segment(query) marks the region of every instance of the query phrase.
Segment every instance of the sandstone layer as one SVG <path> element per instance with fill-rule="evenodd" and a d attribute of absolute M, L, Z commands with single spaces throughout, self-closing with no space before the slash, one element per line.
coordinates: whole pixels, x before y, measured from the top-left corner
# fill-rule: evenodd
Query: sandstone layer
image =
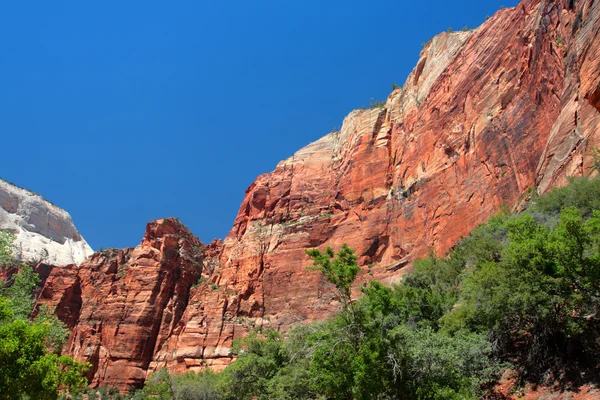
<path fill-rule="evenodd" d="M 232 230 L 224 241 L 204 247 L 175 220 L 163 220 L 150 224 L 142 244 L 135 249 L 95 254 L 78 268 L 55 269 L 48 277 L 40 301 L 57 306 L 57 312 L 73 329 L 66 352 L 92 364 L 93 385 L 139 385 L 151 371 L 164 367 L 180 372 L 211 367 L 219 370 L 231 361 L 232 339 L 245 335 L 255 325 L 285 330 L 292 325 L 322 319 L 338 309 L 331 287 L 317 272 L 306 271 L 309 261 L 303 250 L 310 248 L 339 247 L 344 242 L 356 249 L 362 270 L 357 286 L 371 278 L 390 283 L 410 271 L 412 261 L 433 251 L 441 255 L 505 204 L 514 209 L 533 191 L 544 192 L 571 177 L 593 173 L 593 152 L 600 144 L 600 2 L 591 0 L 525 0 L 514 8 L 501 10 L 474 31 L 440 34 L 425 45 L 418 63 L 403 87 L 393 91 L 381 108 L 353 111 L 345 118 L 340 131 L 330 133 L 280 163 L 273 172 L 258 177 L 248 189 Z M 190 249 L 201 247 L 203 252 L 190 255 Z"/>
<path fill-rule="evenodd" d="M 49 202 L 39 195 L 18 187 L 0 179 L 0 230 L 9 231 L 15 235 L 15 257 L 21 261 L 36 264 L 42 262 L 53 265 L 79 264 L 94 252 L 78 232 L 74 225 L 70 215 L 65 211 Z"/>

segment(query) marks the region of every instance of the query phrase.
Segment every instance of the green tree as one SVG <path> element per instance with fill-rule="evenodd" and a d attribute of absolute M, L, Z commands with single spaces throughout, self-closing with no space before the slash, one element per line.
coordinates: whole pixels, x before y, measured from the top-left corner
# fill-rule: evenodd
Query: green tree
<path fill-rule="evenodd" d="M 339 298 L 345 308 L 350 308 L 352 303 L 351 294 L 351 287 L 360 269 L 357 264 L 354 251 L 345 244 L 343 244 L 340 251 L 336 255 L 331 247 L 327 247 L 323 253 L 316 249 L 306 250 L 306 254 L 312 259 L 313 265 L 309 269 L 320 271 L 330 283 L 334 285 L 337 290 Z"/>
<path fill-rule="evenodd" d="M 464 399 L 478 399 L 482 393 L 482 384 L 493 380 L 496 372 L 496 366 L 490 359 L 492 348 L 484 335 L 462 331 L 449 335 L 435 331 L 429 327 L 413 329 L 405 325 L 398 325 L 389 334 L 393 347 L 389 357 L 393 360 L 395 391 L 395 398 L 413 398 L 421 400 Z"/>
<path fill-rule="evenodd" d="M 33 291 L 40 279 L 30 266 L 23 265 L 18 274 L 14 275 L 12 285 L 3 287 L 0 291 L 0 399 L 34 398 L 39 399 L 57 399 L 60 390 L 68 391 L 80 389 L 87 383 L 84 374 L 89 365 L 77 362 L 68 356 L 55 354 L 51 351 L 59 351 L 66 337 L 64 327 L 56 317 L 50 315 L 47 309 L 43 309 L 36 320 L 29 320 L 33 306 Z M 0 259 L 9 259 L 11 245 L 0 244 Z M 0 235 L 5 239 L 11 236 Z"/>
<path fill-rule="evenodd" d="M 341 313 L 327 322 L 315 325 L 314 333 L 308 336 L 308 341 L 312 348 L 312 356 L 310 361 L 309 372 L 317 391 L 332 399 L 371 399 L 384 392 L 387 381 L 385 356 L 388 344 L 381 334 L 383 315 L 389 313 L 392 302 L 391 290 L 376 282 L 363 289 L 365 297 L 356 303 L 352 300 L 351 287 L 360 269 L 357 265 L 354 251 L 344 244 L 336 256 L 329 246 L 324 253 L 314 249 L 306 252 L 314 260 L 311 268 L 322 272 L 328 281 L 335 285 L 343 308 Z"/>
<path fill-rule="evenodd" d="M 315 333 L 308 338 L 315 349 L 311 361 L 310 368 L 311 374 L 316 383 L 316 387 L 328 397 L 334 399 L 340 399 L 353 398 L 353 394 L 358 388 L 354 381 L 354 373 L 357 368 L 362 368 L 358 355 L 360 351 L 361 331 L 360 322 L 357 317 L 352 299 L 351 291 L 352 285 L 360 269 L 357 264 L 354 251 L 344 244 L 336 255 L 331 247 L 327 247 L 323 253 L 316 249 L 307 250 L 306 254 L 310 256 L 313 262 L 309 269 L 320 271 L 328 281 L 334 285 L 338 294 L 338 298 L 342 305 L 342 312 L 330 321 L 318 327 Z"/>
<path fill-rule="evenodd" d="M 539 217 L 540 214 L 550 217 L 559 215 L 563 208 L 572 207 L 576 207 L 584 218 L 589 218 L 594 210 L 600 210 L 600 178 L 589 179 L 585 177 L 570 179 L 569 184 L 563 187 L 556 188 L 542 196 L 532 198 L 532 205 L 529 213 L 535 217 Z"/>
<path fill-rule="evenodd" d="M 317 393 L 309 373 L 310 360 L 314 350 L 310 344 L 308 338 L 314 331 L 314 326 L 299 325 L 288 332 L 287 338 L 284 342 L 283 353 L 285 357 L 285 361 L 283 365 L 268 383 L 266 398 L 271 399 L 285 400 L 304 399 L 313 399 L 317 397 Z"/>
<path fill-rule="evenodd" d="M 150 399 L 169 400 L 173 399 L 173 379 L 168 372 L 167 369 L 162 369 L 151 374 L 146 381 L 143 389 L 139 391 L 133 396 L 135 400 Z"/>
<path fill-rule="evenodd" d="M 33 293 L 40 281 L 38 274 L 33 269 L 31 266 L 23 264 L 17 273 L 11 277 L 12 283 L 8 282 L 2 287 L 0 289 L 0 295 L 5 297 L 10 300 L 11 306 L 14 313 L 14 318 L 21 319 L 28 319 L 33 309 L 34 303 Z"/>
<path fill-rule="evenodd" d="M 88 366 L 77 362 L 66 356 L 61 356 L 47 351 L 48 339 L 52 326 L 47 322 L 32 322 L 22 319 L 15 319 L 15 315 L 11 308 L 11 303 L 6 298 L 0 297 L 0 314 L 2 318 L 0 322 L 0 399 L 16 399 L 26 396 L 42 399 L 56 399 L 60 390 L 75 390 L 87 384 L 84 374 Z"/>
<path fill-rule="evenodd" d="M 175 377 L 174 382 L 174 398 L 181 400 L 218 400 L 222 399 L 221 392 L 218 387 L 219 381 L 219 376 L 208 368 L 206 371 L 202 371 L 197 373 L 193 372 L 189 372 Z"/>
<path fill-rule="evenodd" d="M 266 398 L 269 382 L 289 360 L 284 350 L 284 342 L 279 333 L 271 329 L 262 334 L 254 331 L 246 338 L 237 341 L 233 351 L 239 353 L 238 359 L 222 373 L 221 388 L 225 394 L 225 398 L 232 399 L 241 399 Z"/>
<path fill-rule="evenodd" d="M 596 344 L 600 337 L 598 333 L 599 324 L 596 316 L 600 308 L 598 296 L 600 272 L 600 256 L 598 245 L 600 241 L 600 213 L 596 211 L 591 212 L 591 217 L 585 220 L 577 207 L 563 208 L 556 225 L 537 222 L 534 215 L 526 214 L 506 221 L 507 241 L 499 259 L 486 261 L 465 275 L 458 307 L 443 318 L 444 329 L 450 333 L 464 327 L 483 333 L 490 332 L 503 358 L 517 360 L 518 368 L 531 379 L 536 379 L 552 370 L 556 376 L 577 375 L 594 364 L 594 358 L 600 355 Z"/>

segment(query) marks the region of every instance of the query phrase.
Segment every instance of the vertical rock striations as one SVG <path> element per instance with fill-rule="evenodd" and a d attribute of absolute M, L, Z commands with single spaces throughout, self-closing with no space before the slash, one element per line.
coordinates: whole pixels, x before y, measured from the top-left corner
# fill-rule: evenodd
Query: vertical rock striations
<path fill-rule="evenodd" d="M 392 91 L 383 107 L 350 112 L 339 132 L 332 132 L 278 164 L 273 172 L 259 176 L 248 189 L 232 229 L 225 240 L 203 247 L 182 225 L 170 219 L 150 223 L 142 244 L 134 249 L 97 253 L 80 266 L 51 271 L 39 301 L 57 306 L 57 314 L 73 328 L 66 352 L 93 363 L 93 384 L 140 385 L 150 371 L 164 367 L 180 372 L 209 366 L 218 370 L 230 362 L 231 341 L 257 325 L 285 329 L 297 323 L 322 319 L 339 308 L 331 288 L 318 273 L 305 271 L 309 262 L 304 249 L 348 244 L 357 251 L 362 269 L 359 281 L 375 279 L 390 283 L 410 270 L 411 262 L 432 250 L 441 255 L 504 204 L 514 208 L 533 190 L 543 192 L 573 176 L 592 174 L 594 160 L 591 153 L 600 143 L 600 2 L 592 0 L 524 0 L 515 8 L 502 10 L 474 31 L 440 34 L 424 47 L 420 60 L 403 87 Z"/>
<path fill-rule="evenodd" d="M 233 338 L 244 334 L 253 326 L 265 326 L 284 329 L 295 323 L 321 319 L 338 309 L 330 287 L 318 274 L 307 272 L 306 248 L 330 246 L 338 247 L 345 242 L 357 250 L 363 270 L 361 280 L 377 279 L 390 282 L 405 273 L 413 260 L 433 250 L 440 255 L 505 203 L 514 208 L 530 190 L 542 191 L 565 182 L 567 177 L 591 173 L 593 160 L 589 152 L 599 144 L 598 82 L 599 4 L 591 1 L 568 2 L 524 1 L 516 8 L 503 10 L 475 31 L 439 34 L 426 46 L 417 65 L 403 88 L 393 91 L 382 108 L 354 111 L 345 118 L 341 131 L 328 134 L 279 164 L 273 173 L 262 175 L 249 187 L 233 227 L 225 242 L 212 244 L 210 257 L 205 258 L 202 283 L 191 291 L 190 300 L 179 325 L 155 355 L 151 369 L 165 366 L 177 372 L 209 366 L 220 369 L 230 361 L 229 349 Z"/>
<path fill-rule="evenodd" d="M 378 279 L 389 283 L 408 271 L 414 258 L 426 256 L 430 250 L 442 255 L 461 238 L 498 210 L 503 203 L 513 208 L 533 190 L 541 192 L 566 182 L 567 177 L 593 173 L 591 151 L 600 145 L 600 113 L 598 108 L 600 32 L 600 3 L 589 0 L 571 1 L 525 0 L 515 8 L 502 10 L 480 27 L 470 32 L 444 33 L 432 39 L 423 49 L 420 60 L 403 87 L 392 91 L 384 107 L 354 111 L 345 118 L 341 131 L 329 134 L 280 163 L 274 171 L 259 177 L 248 189 L 232 230 L 224 242 L 219 264 L 210 279 L 220 290 L 204 290 L 193 296 L 203 312 L 187 310 L 183 318 L 186 324 L 172 339 L 191 349 L 196 327 L 202 327 L 202 359 L 214 366 L 227 362 L 226 349 L 232 337 L 244 334 L 249 327 L 260 325 L 284 330 L 295 323 L 321 319 L 337 309 L 330 286 L 317 274 L 305 271 L 309 261 L 304 252 L 305 248 L 332 246 L 337 249 L 344 242 L 356 249 L 363 271 L 360 280 Z M 184 351 L 166 363 L 175 370 L 199 366 L 192 351 Z"/>

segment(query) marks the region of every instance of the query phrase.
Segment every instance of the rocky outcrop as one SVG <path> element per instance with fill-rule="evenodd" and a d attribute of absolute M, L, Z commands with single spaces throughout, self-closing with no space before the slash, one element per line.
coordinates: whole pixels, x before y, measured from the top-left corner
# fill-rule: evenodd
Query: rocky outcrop
<path fill-rule="evenodd" d="M 52 265 L 59 265 L 78 264 L 94 252 L 81 236 L 75 227 L 70 215 L 65 211 L 49 202 L 39 195 L 18 187 L 0 179 L 0 230 L 8 231 L 16 235 L 14 256 L 21 261 L 36 264 L 42 262 Z"/>
<path fill-rule="evenodd" d="M 220 369 L 231 361 L 230 351 L 233 338 L 245 335 L 251 327 L 264 326 L 285 330 L 292 325 L 322 319 L 338 309 L 331 286 L 317 273 L 307 271 L 306 248 L 338 247 L 345 242 L 357 251 L 362 269 L 357 287 L 371 278 L 390 283 L 410 271 L 412 261 L 433 251 L 441 255 L 505 204 L 514 208 L 533 191 L 543 192 L 566 181 L 568 177 L 593 173 L 592 150 L 600 146 L 599 72 L 600 36 L 600 2 L 591 0 L 524 0 L 515 8 L 502 10 L 474 31 L 440 34 L 425 45 L 418 63 L 403 87 L 393 91 L 381 108 L 353 111 L 345 118 L 341 131 L 330 133 L 280 163 L 273 172 L 260 176 L 248 189 L 232 229 L 224 242 L 213 242 L 196 255 L 189 252 L 200 243 L 172 219 L 150 224 L 143 242 L 137 249 L 95 254 L 80 267 L 51 272 L 40 301 L 57 306 L 57 313 L 74 328 L 66 352 L 93 363 L 92 384 L 139 385 L 150 371 L 164 367 L 178 372 L 209 367 Z"/>
<path fill-rule="evenodd" d="M 89 372 L 91 385 L 117 386 L 123 389 L 142 385 L 157 348 L 162 348 L 180 323 L 188 302 L 192 286 L 199 281 L 204 256 L 202 244 L 177 219 L 165 219 L 149 223 L 142 243 L 134 249 L 116 250 L 105 250 L 94 254 L 78 267 L 53 268 L 45 284 L 37 303 L 56 308 L 56 313 L 71 329 L 71 334 L 65 348 L 66 353 L 93 365 Z"/>

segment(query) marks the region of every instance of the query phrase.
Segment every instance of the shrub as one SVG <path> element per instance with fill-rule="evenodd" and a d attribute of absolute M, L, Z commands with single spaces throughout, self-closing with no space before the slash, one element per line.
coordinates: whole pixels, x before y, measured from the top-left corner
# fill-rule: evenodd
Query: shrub
<path fill-rule="evenodd" d="M 594 211 L 589 219 L 585 220 L 576 207 L 562 209 L 557 226 L 548 226 L 536 221 L 532 215 L 527 214 L 508 220 L 505 224 L 508 231 L 507 241 L 498 260 L 481 263 L 465 275 L 458 307 L 442 319 L 445 329 L 450 332 L 465 327 L 481 333 L 491 332 L 491 336 L 498 347 L 498 354 L 505 359 L 515 361 L 520 371 L 530 379 L 539 380 L 548 372 L 553 372 L 555 377 L 566 377 L 577 378 L 595 365 L 593 360 L 600 355 L 597 343 L 600 339 L 596 314 L 600 307 L 595 288 L 600 280 L 600 212 Z M 555 199 L 565 199 L 555 193 L 542 204 L 555 206 Z"/>
<path fill-rule="evenodd" d="M 252 332 L 248 338 L 237 341 L 233 351 L 240 352 L 237 360 L 223 372 L 220 385 L 226 399 L 252 399 L 256 397 L 262 398 L 268 392 L 269 382 L 284 365 L 287 359 L 282 338 L 276 331 L 267 331 L 264 335 L 260 335 L 256 332 Z"/>
<path fill-rule="evenodd" d="M 379 108 L 385 108 L 386 106 L 386 100 L 378 100 L 371 98 L 370 100 L 369 107 L 370 109 Z"/>
<path fill-rule="evenodd" d="M 12 265 L 12 256 L 13 252 L 12 245 L 14 241 L 15 237 L 8 232 L 4 231 L 0 231 L 0 267 L 6 267 Z"/>

